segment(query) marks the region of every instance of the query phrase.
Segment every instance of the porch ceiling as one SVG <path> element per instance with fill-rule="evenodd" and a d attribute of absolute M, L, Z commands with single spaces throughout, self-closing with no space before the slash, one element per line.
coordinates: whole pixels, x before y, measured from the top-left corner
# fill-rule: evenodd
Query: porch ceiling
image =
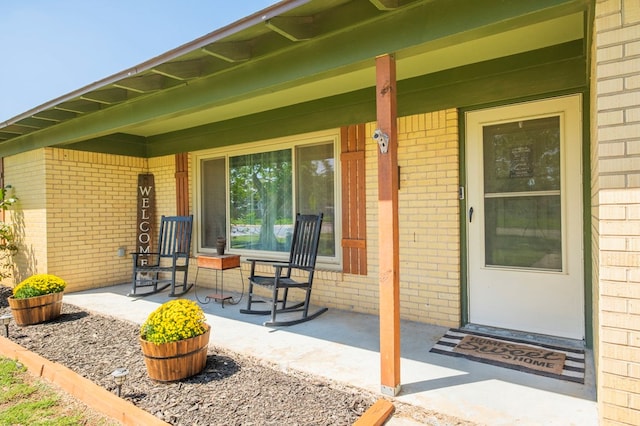
<path fill-rule="evenodd" d="M 396 54 L 398 79 L 402 80 L 583 39 L 585 35 L 585 16 L 590 0 L 555 0 L 521 1 L 485 0 L 478 2 L 455 0 L 285 0 L 160 56 L 44 104 L 0 124 L 0 155 L 4 156 L 44 146 L 66 146 L 72 148 L 144 156 L 153 155 L 152 145 L 172 134 L 208 124 L 292 106 L 370 88 L 375 85 L 375 56 L 391 52 Z"/>

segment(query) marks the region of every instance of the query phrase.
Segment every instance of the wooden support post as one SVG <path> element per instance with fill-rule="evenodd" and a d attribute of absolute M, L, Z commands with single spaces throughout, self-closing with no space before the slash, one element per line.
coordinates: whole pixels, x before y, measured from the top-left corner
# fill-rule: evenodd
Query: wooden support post
<path fill-rule="evenodd" d="M 391 55 L 384 55 L 376 58 L 377 130 L 374 139 L 378 144 L 379 240 L 379 291 L 381 378 L 382 394 L 396 396 L 400 390 L 400 317 L 399 294 L 399 237 L 398 214 L 398 193 L 399 183 L 397 153 L 397 103 L 395 58 Z"/>

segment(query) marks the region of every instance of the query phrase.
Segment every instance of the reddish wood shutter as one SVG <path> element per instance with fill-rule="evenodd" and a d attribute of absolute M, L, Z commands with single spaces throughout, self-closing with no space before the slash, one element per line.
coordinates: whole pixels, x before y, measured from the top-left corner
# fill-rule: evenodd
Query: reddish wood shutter
<path fill-rule="evenodd" d="M 341 135 L 342 195 L 342 212 L 343 234 L 342 242 L 343 254 L 343 272 L 361 275 L 367 275 L 366 230 L 366 218 L 365 211 L 366 207 L 365 190 L 365 124 L 360 124 L 341 128 Z"/>
<path fill-rule="evenodd" d="M 189 193 L 188 170 L 188 153 L 180 153 L 175 155 L 175 163 L 176 195 L 176 211 L 178 216 L 185 216 L 189 215 Z"/>

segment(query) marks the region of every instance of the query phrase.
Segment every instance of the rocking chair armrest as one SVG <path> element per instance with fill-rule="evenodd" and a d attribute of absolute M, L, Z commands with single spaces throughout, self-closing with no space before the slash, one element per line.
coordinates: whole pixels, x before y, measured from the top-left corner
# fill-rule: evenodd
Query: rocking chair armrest
<path fill-rule="evenodd" d="M 256 264 L 260 263 L 261 264 L 271 265 L 275 267 L 276 266 L 285 266 L 289 264 L 288 261 L 279 260 L 271 259 L 247 259 L 248 263 L 249 261 L 251 265 L 250 271 L 251 269 L 250 276 L 254 276 L 255 268 Z"/>
<path fill-rule="evenodd" d="M 302 266 L 298 265 L 289 265 L 289 268 L 292 269 L 300 270 L 308 272 L 315 271 L 315 267 Z"/>
<path fill-rule="evenodd" d="M 159 257 L 160 253 L 152 252 L 131 252 L 130 254 L 133 262 L 134 270 L 139 268 L 143 268 L 145 266 L 157 266 L 160 261 Z M 149 264 L 143 265 L 138 265 L 139 257 L 144 255 L 145 256 L 152 256 Z"/>
<path fill-rule="evenodd" d="M 290 276 L 293 270 L 305 271 L 306 273 L 310 273 L 315 271 L 315 267 L 310 267 L 298 265 L 283 261 L 283 262 L 274 263 L 273 267 L 275 268 L 275 276 L 282 276 L 281 271 L 286 268 L 287 272 L 285 275 Z"/>
<path fill-rule="evenodd" d="M 288 261 L 275 260 L 269 259 L 247 259 L 247 261 L 251 263 L 251 269 L 253 270 L 256 264 L 260 263 L 261 264 L 276 266 L 289 265 Z"/>
<path fill-rule="evenodd" d="M 172 255 L 171 259 L 173 263 L 174 266 L 177 265 L 181 258 L 182 259 L 183 259 L 187 266 L 189 262 L 190 252 L 175 251 Z"/>

